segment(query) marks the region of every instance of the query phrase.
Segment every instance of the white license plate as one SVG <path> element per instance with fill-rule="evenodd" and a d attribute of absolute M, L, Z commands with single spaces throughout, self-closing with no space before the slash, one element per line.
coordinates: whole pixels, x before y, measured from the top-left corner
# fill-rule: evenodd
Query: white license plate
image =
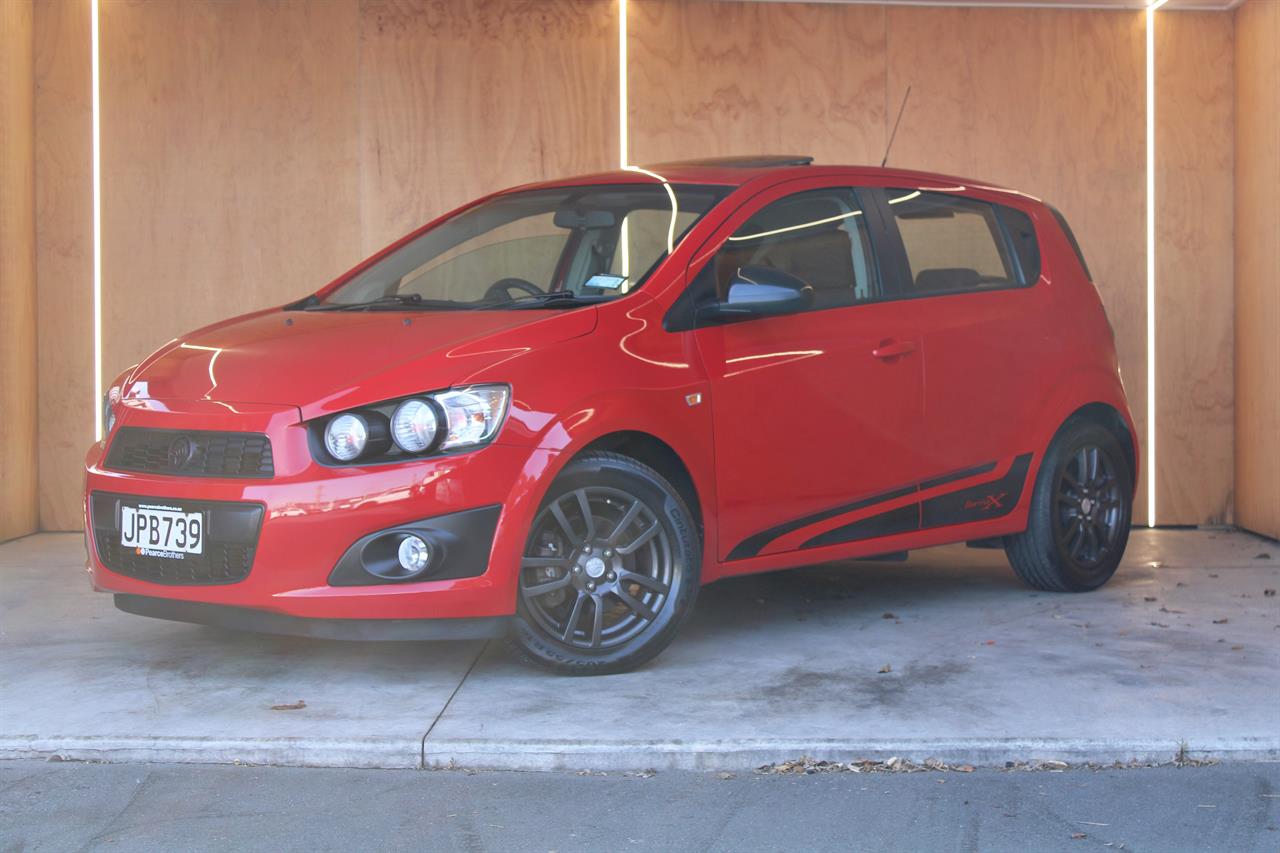
<path fill-rule="evenodd" d="M 144 504 L 136 506 L 121 505 L 121 544 L 125 547 L 137 549 L 140 555 L 181 559 L 187 554 L 201 554 L 203 547 L 203 515 L 198 512 L 184 512 L 181 508 L 169 506 Z"/>

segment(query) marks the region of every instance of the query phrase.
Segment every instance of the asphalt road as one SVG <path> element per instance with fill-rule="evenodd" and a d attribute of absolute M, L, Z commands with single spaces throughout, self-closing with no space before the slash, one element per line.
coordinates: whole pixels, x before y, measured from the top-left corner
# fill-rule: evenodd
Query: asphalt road
<path fill-rule="evenodd" d="M 1280 851 L 1280 764 L 1240 764 L 1204 767 L 1044 772 L 981 770 L 971 773 L 845 773 L 796 776 L 668 772 L 651 775 L 312 769 L 201 765 L 143 765 L 0 761 L 0 851 L 266 850 L 661 851 L 691 850 L 1064 851 Z"/>

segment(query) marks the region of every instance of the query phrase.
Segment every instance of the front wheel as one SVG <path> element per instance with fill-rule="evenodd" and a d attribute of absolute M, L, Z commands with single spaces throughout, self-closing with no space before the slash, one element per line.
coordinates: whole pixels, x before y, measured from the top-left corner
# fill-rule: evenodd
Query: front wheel
<path fill-rule="evenodd" d="M 1050 445 L 1039 471 L 1033 493 L 1026 532 L 1006 538 L 1006 552 L 1014 570 L 1029 586 L 1048 591 L 1088 591 L 1100 587 L 1114 574 L 1122 558 L 1130 530 L 1133 492 L 1132 477 L 1125 455 L 1113 434 L 1094 422 L 1078 421 L 1067 424 Z"/>
<path fill-rule="evenodd" d="M 521 658 L 558 672 L 574 675 L 609 674 L 633 669 L 653 658 L 667 646 L 692 609 L 699 585 L 700 543 L 691 513 L 678 492 L 656 471 L 628 457 L 602 452 L 588 454 L 571 462 L 555 480 L 533 524 L 520 565 L 517 611 L 509 641 Z"/>

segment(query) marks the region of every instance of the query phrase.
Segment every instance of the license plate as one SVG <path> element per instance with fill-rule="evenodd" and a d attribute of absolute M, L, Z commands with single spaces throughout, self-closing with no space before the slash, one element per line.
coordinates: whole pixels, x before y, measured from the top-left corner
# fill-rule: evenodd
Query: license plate
<path fill-rule="evenodd" d="M 135 506 L 121 505 L 121 546 L 135 549 L 143 556 L 183 559 L 186 554 L 201 555 L 203 547 L 203 515 L 199 512 L 185 512 L 179 507 L 143 504 Z"/>

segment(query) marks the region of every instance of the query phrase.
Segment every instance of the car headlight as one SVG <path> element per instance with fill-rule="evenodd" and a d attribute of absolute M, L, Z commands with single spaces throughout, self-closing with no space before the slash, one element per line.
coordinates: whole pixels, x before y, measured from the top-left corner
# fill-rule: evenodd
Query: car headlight
<path fill-rule="evenodd" d="M 463 450 L 488 443 L 496 436 L 504 420 L 510 400 L 510 388 L 505 385 L 475 385 L 401 398 L 335 415 L 325 422 L 322 433 L 312 433 L 323 438 L 323 446 L 330 460 L 341 463 L 402 461 L 407 457 L 439 452 Z"/>
<path fill-rule="evenodd" d="M 104 396 L 102 403 L 102 415 L 103 431 L 104 437 L 110 435 L 116 423 L 115 407 L 119 402 L 121 398 L 120 388 L 117 386 L 112 386 Z"/>
<path fill-rule="evenodd" d="M 363 453 L 367 446 L 369 434 L 368 421 L 358 414 L 346 413 L 333 418 L 325 429 L 325 447 L 335 459 L 345 462 L 353 461 Z"/>
<path fill-rule="evenodd" d="M 407 453 L 421 453 L 434 446 L 440 430 L 440 417 L 435 406 L 427 400 L 420 398 L 411 398 L 398 405 L 392 418 L 392 436 L 395 444 Z"/>

